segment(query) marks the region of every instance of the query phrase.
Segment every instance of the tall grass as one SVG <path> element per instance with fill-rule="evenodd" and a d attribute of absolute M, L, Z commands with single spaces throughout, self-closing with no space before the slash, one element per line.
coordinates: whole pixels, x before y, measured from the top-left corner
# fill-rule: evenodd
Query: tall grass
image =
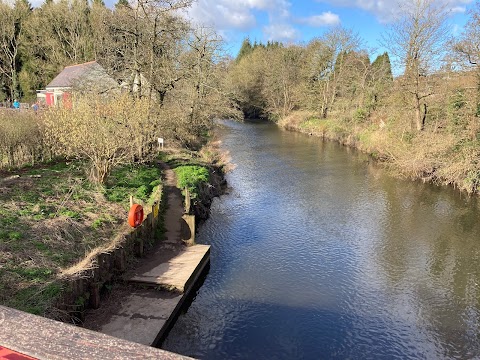
<path fill-rule="evenodd" d="M 44 143 L 42 116 L 32 111 L 21 111 L 6 109 L 0 111 L 0 168 L 9 168 L 22 166 L 26 164 L 33 164 L 40 161 L 45 161 L 50 159 L 50 152 Z"/>

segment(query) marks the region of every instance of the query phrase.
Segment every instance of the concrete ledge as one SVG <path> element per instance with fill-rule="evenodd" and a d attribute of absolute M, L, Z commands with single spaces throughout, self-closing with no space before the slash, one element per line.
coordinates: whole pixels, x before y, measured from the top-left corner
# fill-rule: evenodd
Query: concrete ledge
<path fill-rule="evenodd" d="M 203 274 L 207 272 L 210 261 L 210 245 L 209 248 L 186 284 L 185 292 L 176 307 L 172 312 L 170 316 L 160 330 L 156 338 L 152 344 L 152 346 L 161 346 L 178 317 L 186 301 L 192 297 L 194 291 L 198 290 L 199 285 L 199 281 Z"/>
<path fill-rule="evenodd" d="M 137 270 L 138 273 L 129 279 L 129 281 L 153 286 L 157 286 L 182 293 L 186 292 L 194 279 L 196 274 L 201 270 L 206 262 L 208 262 L 210 254 L 210 245 L 196 245 L 187 247 L 167 261 L 159 263 L 154 259 L 154 265 L 146 264 L 152 267 L 149 269 L 141 268 Z"/>
<path fill-rule="evenodd" d="M 202 274 L 206 269 L 210 260 L 210 245 L 196 245 L 185 249 L 167 261 L 159 264 L 147 264 L 149 270 L 130 279 L 130 283 L 139 283 L 145 287 L 136 289 L 118 302 L 113 312 L 104 317 L 100 314 L 99 326 L 95 329 L 105 334 L 146 345 L 157 346 L 161 344 L 178 317 L 185 303 L 195 289 Z"/>
<path fill-rule="evenodd" d="M 87 359 L 170 359 L 174 360 L 191 358 L 116 338 L 100 333 L 33 315 L 6 307 L 0 305 L 0 345 L 28 356 L 42 360 Z"/>

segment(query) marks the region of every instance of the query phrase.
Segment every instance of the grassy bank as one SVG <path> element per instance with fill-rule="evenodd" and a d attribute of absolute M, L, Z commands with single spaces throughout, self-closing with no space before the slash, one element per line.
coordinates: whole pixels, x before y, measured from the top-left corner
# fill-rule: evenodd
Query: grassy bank
<path fill-rule="evenodd" d="M 62 291 L 62 277 L 72 273 L 72 268 L 90 252 L 97 248 L 107 247 L 126 221 L 129 204 L 129 197 L 133 195 L 137 202 L 148 203 L 152 194 L 160 190 L 160 171 L 155 166 L 140 166 L 132 165 L 118 168 L 114 170 L 104 186 L 93 185 L 85 179 L 84 163 L 78 162 L 69 162 L 61 161 L 53 164 L 37 166 L 0 174 L 0 201 L 3 205 L 0 209 L 0 304 L 37 314 L 56 317 L 55 310 L 52 306 Z"/>
<path fill-rule="evenodd" d="M 443 185 L 449 185 L 471 194 L 478 194 L 480 190 L 480 142 L 477 129 L 460 133 L 453 132 L 449 129 L 433 131 L 413 132 L 399 128 L 395 119 L 363 122 L 360 118 L 333 117 L 326 119 L 321 119 L 306 112 L 295 112 L 280 121 L 279 125 L 289 130 L 296 131 L 337 141 L 343 144 L 357 148 L 384 163 L 390 169 L 392 174 L 396 176 L 413 179 L 420 179 Z"/>

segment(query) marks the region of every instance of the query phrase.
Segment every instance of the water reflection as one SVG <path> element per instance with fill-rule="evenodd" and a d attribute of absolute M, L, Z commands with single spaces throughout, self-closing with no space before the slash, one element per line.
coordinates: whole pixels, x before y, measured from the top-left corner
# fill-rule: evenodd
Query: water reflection
<path fill-rule="evenodd" d="M 237 167 L 228 177 L 232 192 L 214 203 L 212 215 L 199 233 L 199 242 L 212 244 L 211 271 L 187 313 L 180 318 L 164 344 L 165 349 L 201 358 L 263 358 L 268 359 L 317 358 L 465 358 L 480 357 L 479 324 L 479 208 L 477 200 L 466 198 L 450 189 L 392 179 L 363 155 L 319 139 L 281 131 L 270 125 L 225 122 L 224 146 L 229 150 Z"/>

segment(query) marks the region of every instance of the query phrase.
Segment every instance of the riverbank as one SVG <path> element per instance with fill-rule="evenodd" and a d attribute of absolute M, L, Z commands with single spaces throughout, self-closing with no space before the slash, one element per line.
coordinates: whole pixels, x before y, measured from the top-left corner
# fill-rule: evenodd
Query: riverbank
<path fill-rule="evenodd" d="M 393 121 L 385 121 L 380 117 L 368 122 L 352 119 L 342 119 L 338 118 L 320 119 L 312 113 L 305 111 L 297 111 L 276 123 L 286 130 L 299 132 L 336 141 L 344 145 L 352 147 L 368 154 L 385 165 L 394 176 L 427 182 L 431 182 L 438 185 L 449 185 L 469 194 L 480 194 L 480 165 L 478 161 L 480 154 L 480 139 L 477 139 L 478 129 L 471 129 L 469 134 L 453 134 L 447 131 L 443 132 L 439 131 L 434 133 L 428 131 L 420 132 L 413 132 L 398 128 Z"/>
<path fill-rule="evenodd" d="M 109 291 L 124 270 L 139 261 L 136 257 L 152 246 L 155 239 L 161 239 L 163 231 L 161 220 L 148 219 L 148 234 L 141 228 L 139 238 L 130 236 L 131 230 L 126 224 L 130 196 L 143 205 L 147 217 L 154 202 L 162 208 L 160 199 L 162 195 L 161 170 L 157 165 L 132 165 L 117 169 L 104 187 L 95 187 L 85 180 L 82 163 L 61 161 L 53 164 L 41 165 L 3 173 L 0 182 L 0 198 L 5 205 L 1 210 L 0 249 L 0 304 L 47 317 L 68 322 L 82 322 L 84 308 L 99 306 L 100 297 Z M 201 189 L 199 199 L 194 201 L 194 209 L 205 219 L 213 196 L 220 194 L 224 185 L 222 165 L 212 146 L 208 146 L 199 153 L 187 153 L 177 150 L 165 151 L 162 156 L 167 156 L 172 163 L 192 163 L 205 165 L 211 174 L 206 184 L 199 183 Z M 86 280 L 91 278 L 95 280 L 92 284 Z"/>
<path fill-rule="evenodd" d="M 227 185 L 225 177 L 225 173 L 229 171 L 230 166 L 228 153 L 222 152 L 219 148 L 221 142 L 216 140 L 210 142 L 202 148 L 199 152 L 195 152 L 183 150 L 176 150 L 168 152 L 164 152 L 161 156 L 161 160 L 167 164 L 174 170 L 185 167 L 193 169 L 193 174 L 187 170 L 185 178 L 179 180 L 186 183 L 190 190 L 192 213 L 196 218 L 197 225 L 201 225 L 210 215 L 210 207 L 214 198 L 220 196 L 226 191 Z M 202 168 L 207 170 L 204 178 L 200 177 L 194 171 Z M 184 188 L 178 184 L 182 189 Z"/>

